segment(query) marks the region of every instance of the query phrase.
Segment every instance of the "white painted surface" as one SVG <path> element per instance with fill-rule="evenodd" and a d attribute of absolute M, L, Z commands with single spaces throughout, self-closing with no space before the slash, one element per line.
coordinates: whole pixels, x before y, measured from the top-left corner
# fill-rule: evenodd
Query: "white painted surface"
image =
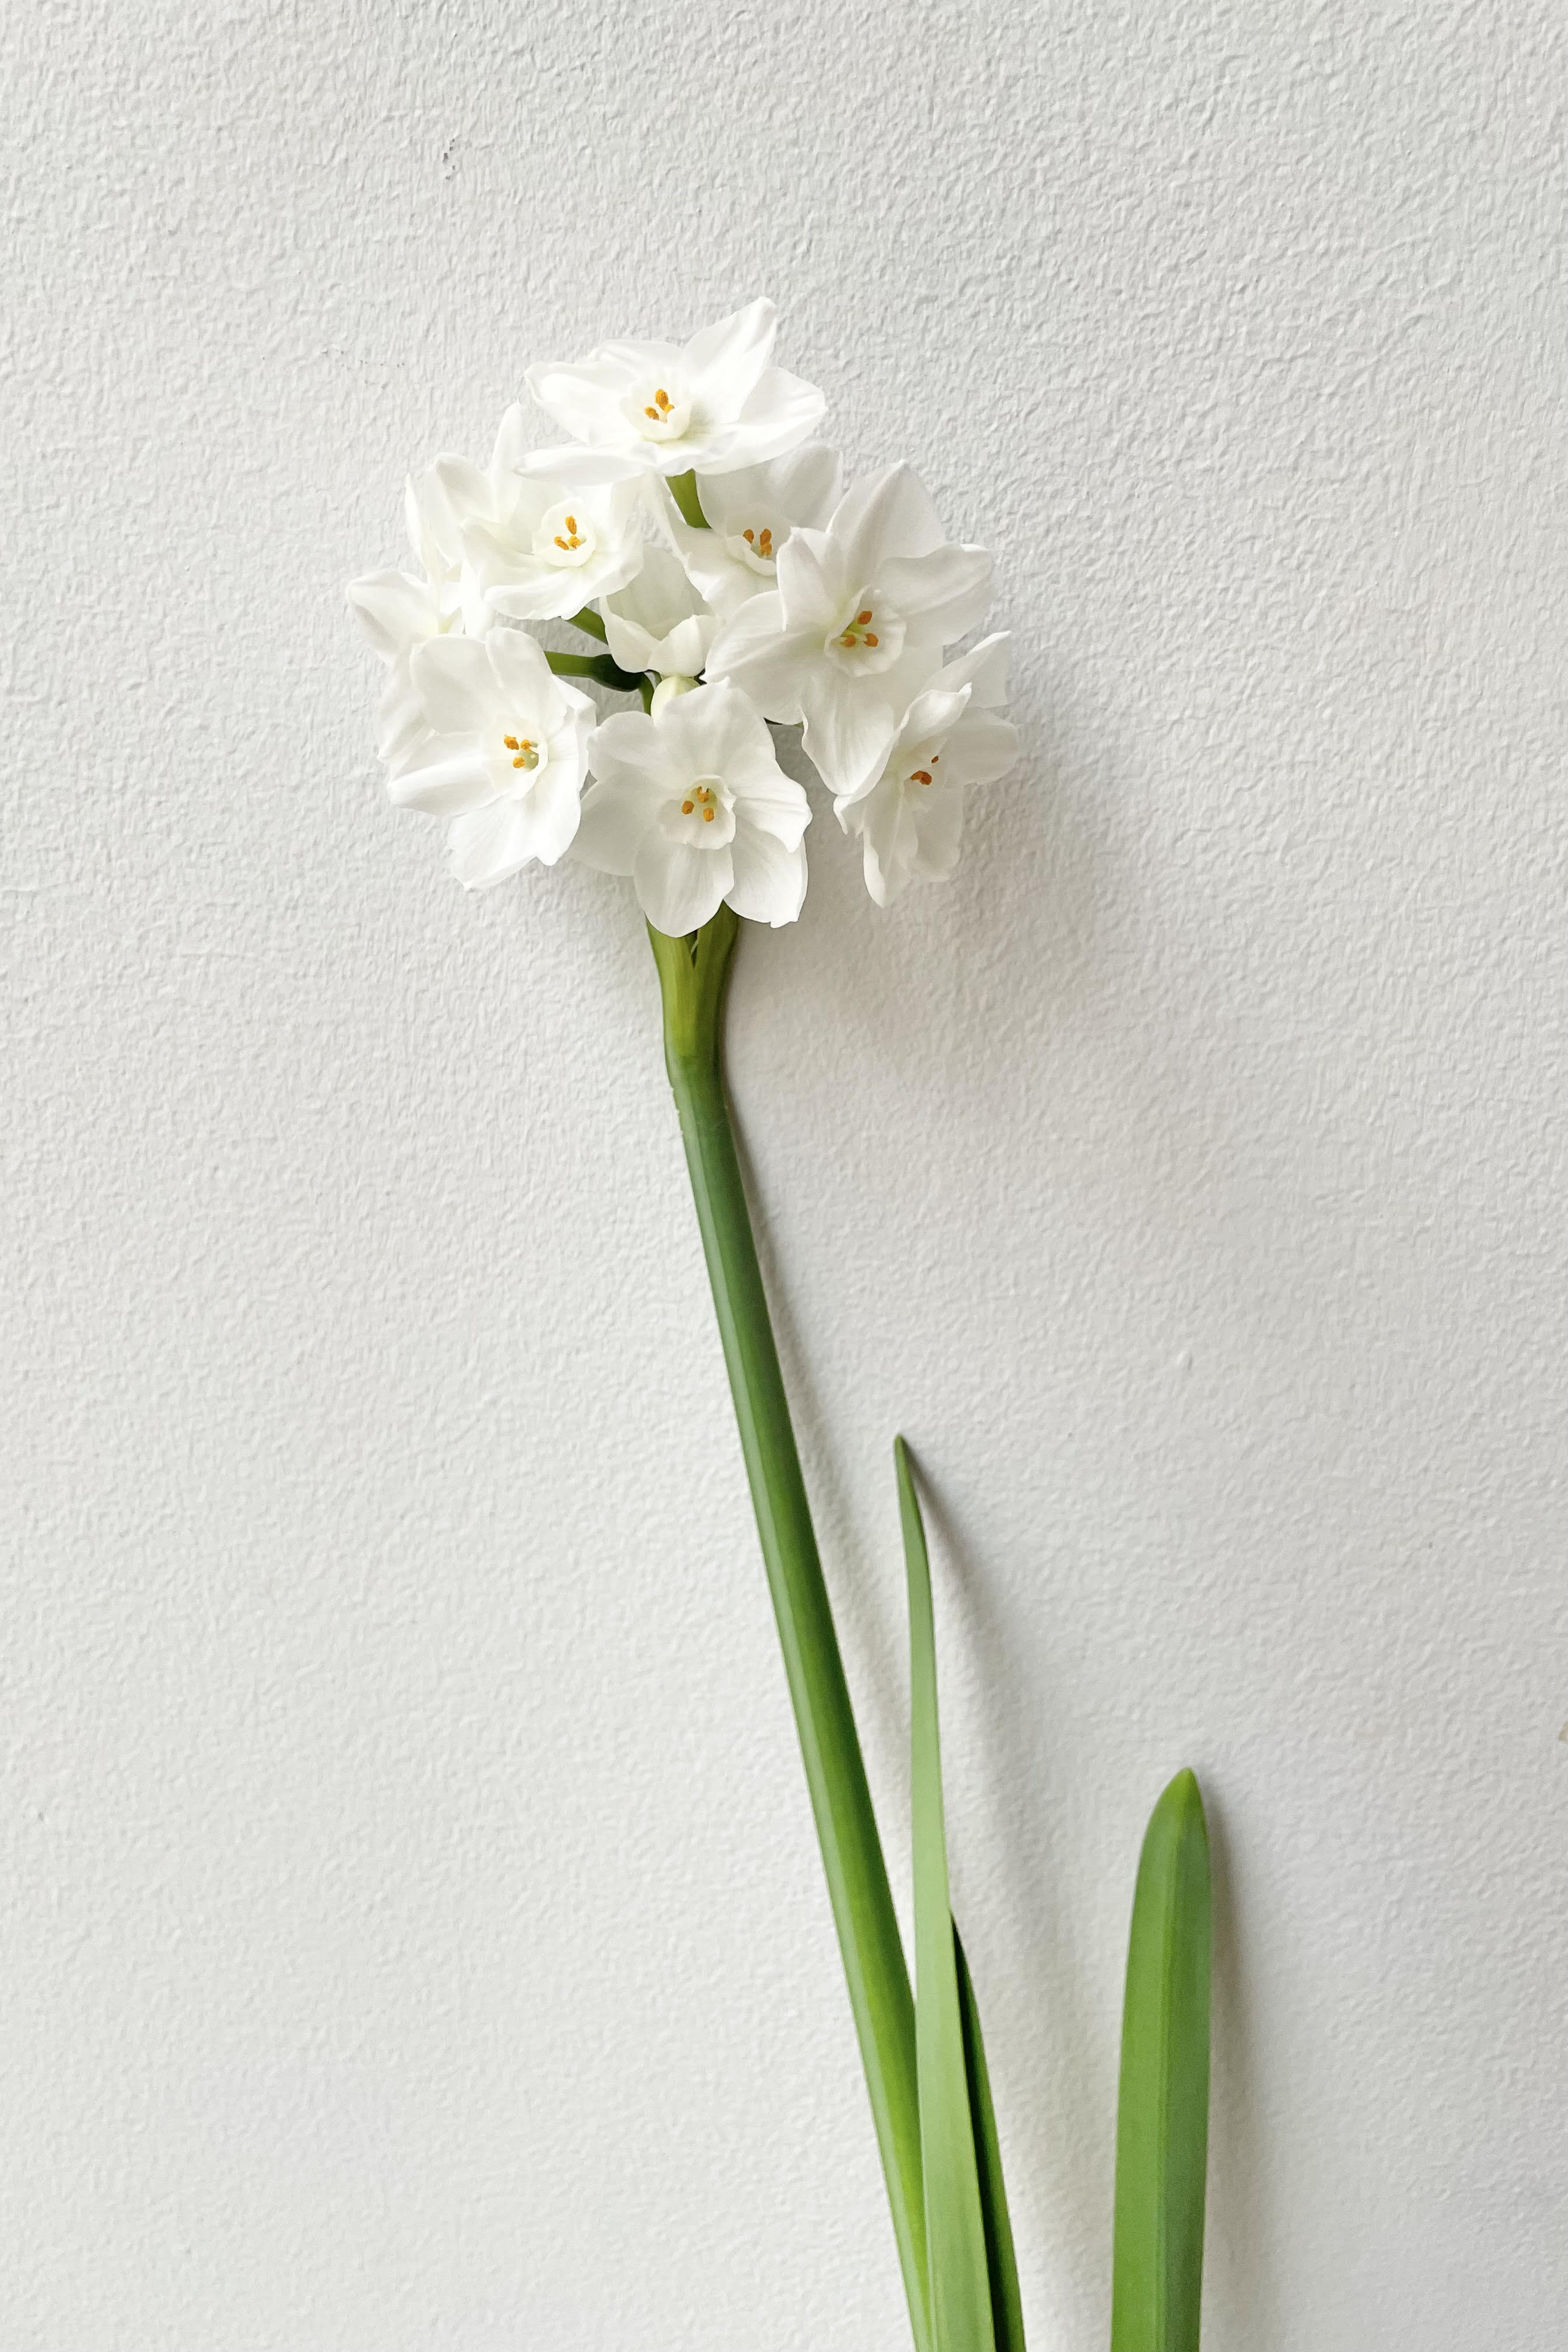
<path fill-rule="evenodd" d="M 767 289 L 853 463 L 910 456 L 960 530 L 995 546 L 1028 758 L 979 814 L 959 882 L 879 916 L 826 824 L 799 931 L 744 941 L 732 1058 L 789 1364 L 895 1870 L 904 1877 L 901 1622 L 889 1439 L 909 1431 L 936 1498 L 957 1890 L 988 2017 L 1033 2336 L 1041 2352 L 1105 2341 L 1118 1979 L 1139 1830 L 1163 1779 L 1191 1760 L 1212 1801 L 1221 1895 L 1209 2300 L 1211 2352 L 1440 2352 L 1556 2344 L 1564 2305 L 1564 1660 L 1560 1172 L 1563 590 L 1553 6 L 1542 5 L 742 6 L 21 5 L 5 32 L 8 1007 L 5 1901 L 0 2344 L 15 2352 L 891 2352 L 905 2340 L 894 2259 L 656 1038 L 655 979 L 628 897 L 579 871 L 467 899 L 444 877 L 438 831 L 385 809 L 367 744 L 376 676 L 341 605 L 345 575 L 396 558 L 402 469 L 444 446 L 480 454 L 526 363 L 616 331 L 678 331 Z"/>

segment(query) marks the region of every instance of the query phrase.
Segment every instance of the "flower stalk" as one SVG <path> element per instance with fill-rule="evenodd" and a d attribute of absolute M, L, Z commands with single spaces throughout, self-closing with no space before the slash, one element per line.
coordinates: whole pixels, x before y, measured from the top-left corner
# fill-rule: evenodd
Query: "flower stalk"
<path fill-rule="evenodd" d="M 727 986 L 740 924 L 723 905 L 696 934 L 674 939 L 648 927 L 662 992 L 666 1063 L 674 1093 L 743 1454 L 887 2185 L 917 2352 L 931 2348 L 912 1994 L 827 1593 L 824 1580 L 744 1192 L 723 1077 L 722 1024 Z"/>

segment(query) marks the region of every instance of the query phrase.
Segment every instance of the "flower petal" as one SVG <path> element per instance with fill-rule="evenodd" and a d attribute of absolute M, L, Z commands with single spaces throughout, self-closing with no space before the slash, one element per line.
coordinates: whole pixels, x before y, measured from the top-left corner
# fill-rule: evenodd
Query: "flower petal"
<path fill-rule="evenodd" d="M 451 871 L 466 889 L 490 887 L 510 877 L 533 858 L 534 852 L 524 803 L 503 798 L 486 807 L 457 817 L 449 831 Z"/>
<path fill-rule="evenodd" d="M 655 795 L 668 793 L 684 780 L 679 773 L 668 742 L 657 722 L 644 712 L 625 711 L 615 714 L 598 725 L 589 743 L 589 762 L 597 777 Z"/>
<path fill-rule="evenodd" d="M 804 528 L 793 531 L 779 551 L 776 566 L 779 593 L 786 627 L 825 635 L 839 624 L 846 600 L 865 584 L 863 578 L 847 574 L 841 545 L 828 534 Z"/>
<path fill-rule="evenodd" d="M 680 356 L 684 373 L 703 415 L 726 419 L 737 416 L 768 366 L 776 333 L 777 311 L 772 300 L 762 298 L 690 338 Z"/>
<path fill-rule="evenodd" d="M 1007 700 L 1007 660 L 1010 633 L 994 633 L 945 667 L 936 683 L 950 689 L 971 685 L 973 705 L 997 708 Z"/>
<path fill-rule="evenodd" d="M 833 514 L 832 535 L 844 545 L 847 564 L 858 583 L 881 578 L 883 563 L 889 556 L 912 557 L 927 553 L 945 544 L 946 534 L 929 493 L 910 467 L 900 464 L 853 484 Z"/>
<path fill-rule="evenodd" d="M 485 642 L 463 636 L 449 635 L 432 638 L 416 647 L 411 659 L 411 676 L 435 732 L 449 734 L 479 734 L 500 708 L 500 693 Z"/>
<path fill-rule="evenodd" d="M 768 368 L 734 424 L 715 430 L 711 446 L 700 460 L 700 469 L 717 476 L 778 457 L 811 435 L 826 410 L 822 392 L 778 368 Z"/>
<path fill-rule="evenodd" d="M 580 777 L 552 761 L 521 803 L 528 824 L 531 855 L 546 866 L 554 865 L 570 846 L 580 826 L 582 806 Z"/>
<path fill-rule="evenodd" d="M 658 801 L 634 789 L 602 780 L 592 784 L 582 799 L 580 824 L 572 844 L 573 857 L 596 870 L 615 875 L 632 875 L 638 849 L 657 814 Z"/>
<path fill-rule="evenodd" d="M 904 750 L 911 751 L 935 738 L 945 736 L 954 728 L 967 708 L 969 698 L 966 689 L 952 694 L 936 686 L 923 690 L 910 706 L 900 727 L 893 749 L 894 760 Z"/>
<path fill-rule="evenodd" d="M 801 719 L 800 682 L 809 674 L 811 651 L 816 641 L 805 633 L 784 631 L 782 601 L 775 590 L 751 598 L 724 624 L 709 652 L 706 675 L 711 679 L 731 678 L 741 687 L 767 719 L 793 724 Z"/>
<path fill-rule="evenodd" d="M 607 446 L 567 444 L 535 452 L 526 463 L 529 474 L 548 474 L 564 486 L 593 487 L 632 482 L 656 468 L 657 444 L 641 444 L 637 453 Z M 645 457 L 639 451 L 646 448 L 650 454 Z"/>
<path fill-rule="evenodd" d="M 771 834 L 742 825 L 731 847 L 734 879 L 726 896 L 729 904 L 742 918 L 778 927 L 797 919 L 803 904 L 807 879 L 805 853 L 798 842 L 788 847 Z"/>
<path fill-rule="evenodd" d="M 653 667 L 657 640 L 646 627 L 621 615 L 606 602 L 600 607 L 605 628 L 605 640 L 610 656 L 624 671 L 636 672 Z"/>
<path fill-rule="evenodd" d="M 963 782 L 984 785 L 997 781 L 1010 772 L 1017 761 L 1019 747 L 1018 730 L 1015 725 L 989 711 L 970 712 L 955 732 L 948 747 L 954 776 Z"/>
<path fill-rule="evenodd" d="M 993 567 L 993 556 L 979 547 L 949 544 L 916 557 L 890 556 L 881 563 L 877 581 L 906 622 L 921 624 L 924 632 L 946 645 L 973 626 L 984 610 Z"/>
<path fill-rule="evenodd" d="M 416 756 L 388 776 L 386 789 L 393 804 L 438 815 L 452 815 L 488 804 L 494 798 L 494 785 L 488 764 L 471 734 L 429 736 Z"/>
<path fill-rule="evenodd" d="M 376 715 L 375 745 L 378 756 L 388 762 L 402 763 L 430 731 L 422 702 L 412 683 L 407 663 L 400 662 L 391 666 Z"/>
<path fill-rule="evenodd" d="M 717 614 L 705 614 L 684 620 L 657 648 L 652 666 L 667 676 L 696 677 L 703 671 L 708 650 L 720 625 Z"/>
<path fill-rule="evenodd" d="M 627 371 L 606 366 L 598 352 L 583 362 L 572 364 L 544 363 L 528 369 L 524 381 L 531 398 L 580 443 L 610 445 L 624 437 L 624 422 L 619 410 L 619 393 Z M 530 471 L 542 470 L 540 453 L 530 459 Z"/>
<path fill-rule="evenodd" d="M 804 747 L 831 791 L 848 799 L 858 797 L 882 774 L 895 739 L 897 724 L 892 708 L 868 687 L 826 674 L 813 678 L 802 698 L 805 724 Z"/>
<path fill-rule="evenodd" d="M 668 748 L 672 768 L 689 778 L 711 773 L 728 781 L 731 769 L 760 763 L 771 769 L 774 764 L 771 738 L 752 702 L 730 681 L 718 681 L 678 697 L 666 705 L 657 723 Z"/>
<path fill-rule="evenodd" d="M 961 784 L 953 783 L 929 795 L 918 812 L 916 821 L 917 843 L 911 868 L 916 877 L 931 881 L 950 877 L 959 861 L 963 809 L 963 792 Z"/>
<path fill-rule="evenodd" d="M 432 468 L 458 533 L 476 523 L 493 520 L 495 503 L 490 479 L 483 470 L 460 456 L 443 456 L 437 458 Z"/>
<path fill-rule="evenodd" d="M 563 690 L 549 667 L 542 646 L 523 629 L 497 628 L 485 639 L 485 649 L 496 683 L 497 694 L 510 710 L 535 715 L 546 729 L 560 707 Z"/>
<path fill-rule="evenodd" d="M 430 585 L 413 575 L 398 571 L 387 571 L 363 577 L 348 583 L 346 595 L 374 650 L 386 661 L 395 660 L 414 644 L 432 634 L 437 626 Z"/>
<path fill-rule="evenodd" d="M 655 928 L 671 937 L 680 937 L 710 921 L 734 880 L 730 847 L 708 851 L 672 841 L 655 826 L 647 832 L 638 848 L 633 875 L 643 910 Z"/>

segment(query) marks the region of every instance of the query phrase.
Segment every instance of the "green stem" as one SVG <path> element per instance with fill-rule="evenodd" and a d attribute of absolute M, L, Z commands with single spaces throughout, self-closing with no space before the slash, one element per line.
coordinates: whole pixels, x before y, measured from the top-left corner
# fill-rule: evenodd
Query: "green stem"
<path fill-rule="evenodd" d="M 595 638 L 602 643 L 605 642 L 607 635 L 605 621 L 589 606 L 584 606 L 571 617 L 571 625 Z"/>
<path fill-rule="evenodd" d="M 690 940 L 648 931 L 662 986 L 666 1065 L 674 1091 L 756 1519 L 887 2184 L 917 2352 L 931 2352 L 912 2001 L 908 1973 L 800 1465 L 746 1202 L 722 1076 L 721 1016 L 739 919 L 725 907 Z"/>
<path fill-rule="evenodd" d="M 694 471 L 689 471 L 667 478 L 667 485 L 685 521 L 693 529 L 707 529 L 708 523 L 700 504 Z"/>
<path fill-rule="evenodd" d="M 608 655 L 592 656 L 548 651 L 546 656 L 549 667 L 555 675 L 585 677 L 619 691 L 630 692 L 638 690 L 642 682 L 641 674 L 625 671 Z"/>

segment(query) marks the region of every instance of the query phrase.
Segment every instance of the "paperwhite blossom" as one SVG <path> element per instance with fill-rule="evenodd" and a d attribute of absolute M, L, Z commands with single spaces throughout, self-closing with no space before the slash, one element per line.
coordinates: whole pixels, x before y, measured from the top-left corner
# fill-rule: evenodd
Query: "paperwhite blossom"
<path fill-rule="evenodd" d="M 842 493 L 838 454 L 820 442 L 811 442 L 770 463 L 720 475 L 697 475 L 696 487 L 707 530 L 689 525 L 668 489 L 663 495 L 665 526 L 693 583 L 714 611 L 726 618 L 752 597 L 775 588 L 778 552 L 795 526 L 826 527 Z"/>
<path fill-rule="evenodd" d="M 745 917 L 777 924 L 795 919 L 805 892 L 805 797 L 779 770 L 765 721 L 799 726 L 845 832 L 860 842 L 868 887 L 879 904 L 956 865 L 964 787 L 1001 776 L 1016 759 L 1016 733 L 1003 716 L 1005 639 L 941 666 L 981 620 L 992 564 L 984 550 L 949 541 L 926 489 L 903 465 L 844 486 L 837 454 L 813 436 L 825 407 L 820 393 L 773 364 L 777 314 L 761 299 L 684 343 L 608 341 L 574 364 L 531 368 L 528 388 L 571 439 L 531 451 L 521 407 L 508 408 L 487 467 L 445 455 L 407 485 L 408 527 L 422 570 L 379 572 L 350 583 L 348 599 L 388 671 L 375 730 L 394 801 L 450 818 L 454 872 L 476 887 L 574 848 L 590 864 L 631 876 L 657 928 L 684 934 L 726 901 Z M 617 712 L 594 731 L 595 707 L 550 664 L 616 690 L 641 682 L 651 710 Z M 547 656 L 520 625 L 577 619 L 605 649 Z"/>
<path fill-rule="evenodd" d="M 1016 728 L 997 714 L 1006 697 L 1007 636 L 996 634 L 943 668 L 912 701 L 899 728 L 881 774 L 859 794 L 837 798 L 834 807 L 845 832 L 862 840 L 866 884 L 877 905 L 889 906 L 911 881 L 946 878 L 958 863 L 965 785 L 995 782 L 1015 765 L 1018 746 Z"/>
<path fill-rule="evenodd" d="M 632 876 L 642 908 L 656 929 L 682 936 L 710 919 L 723 901 L 744 918 L 778 926 L 796 919 L 805 895 L 806 873 L 802 838 L 810 813 L 804 791 L 779 769 L 767 729 L 745 697 L 731 686 L 715 684 L 674 696 L 654 715 L 620 713 L 602 723 L 594 739 L 591 755 L 596 779 L 585 796 L 574 855 L 604 872 Z"/>
<path fill-rule="evenodd" d="M 707 674 L 736 682 L 769 719 L 804 722 L 805 750 L 836 795 L 857 798 L 883 773 L 902 714 L 942 647 L 964 635 L 981 617 L 992 566 L 984 550 L 948 542 L 928 493 L 910 468 L 900 466 L 853 485 L 824 530 L 796 528 L 778 553 L 778 588 L 750 599 L 729 619 L 710 650 Z"/>
<path fill-rule="evenodd" d="M 623 669 L 695 677 L 701 668 L 719 623 L 691 583 L 680 561 L 663 547 L 648 546 L 637 576 L 623 590 L 600 601 L 609 652 Z"/>
<path fill-rule="evenodd" d="M 639 474 L 722 473 L 773 458 L 805 439 L 825 413 L 822 394 L 771 363 L 777 310 L 762 299 L 696 335 L 681 348 L 665 342 L 616 341 L 603 344 L 579 362 L 534 366 L 525 383 L 535 400 L 573 438 L 567 446 L 538 453 L 531 464 L 572 481 L 605 481 Z"/>
<path fill-rule="evenodd" d="M 522 632 L 498 625 L 481 641 L 453 635 L 433 637 L 414 649 L 411 676 L 429 732 L 411 758 L 394 771 L 387 786 L 394 803 L 450 819 L 452 872 L 466 887 L 480 887 L 504 880 L 533 860 L 551 866 L 563 854 L 577 832 L 589 740 L 596 713 L 588 697 L 552 674 L 539 643 Z"/>
<path fill-rule="evenodd" d="M 558 478 L 524 471 L 526 433 L 521 406 L 512 405 L 502 421 L 489 467 L 485 470 L 457 456 L 438 458 L 436 469 L 476 593 L 490 614 L 519 620 L 565 618 L 632 580 L 641 564 L 646 542 L 637 484 L 570 487 Z"/>
<path fill-rule="evenodd" d="M 460 568 L 451 520 L 434 471 L 428 470 L 405 485 L 405 510 L 410 541 L 424 568 L 421 574 L 390 569 L 349 583 L 346 594 L 373 646 L 388 666 L 388 676 L 377 713 L 376 749 L 380 757 L 392 761 L 405 758 L 426 730 L 422 707 L 412 683 L 410 663 L 415 647 L 427 639 L 464 628 Z M 480 634 L 488 616 L 478 614 Z"/>

